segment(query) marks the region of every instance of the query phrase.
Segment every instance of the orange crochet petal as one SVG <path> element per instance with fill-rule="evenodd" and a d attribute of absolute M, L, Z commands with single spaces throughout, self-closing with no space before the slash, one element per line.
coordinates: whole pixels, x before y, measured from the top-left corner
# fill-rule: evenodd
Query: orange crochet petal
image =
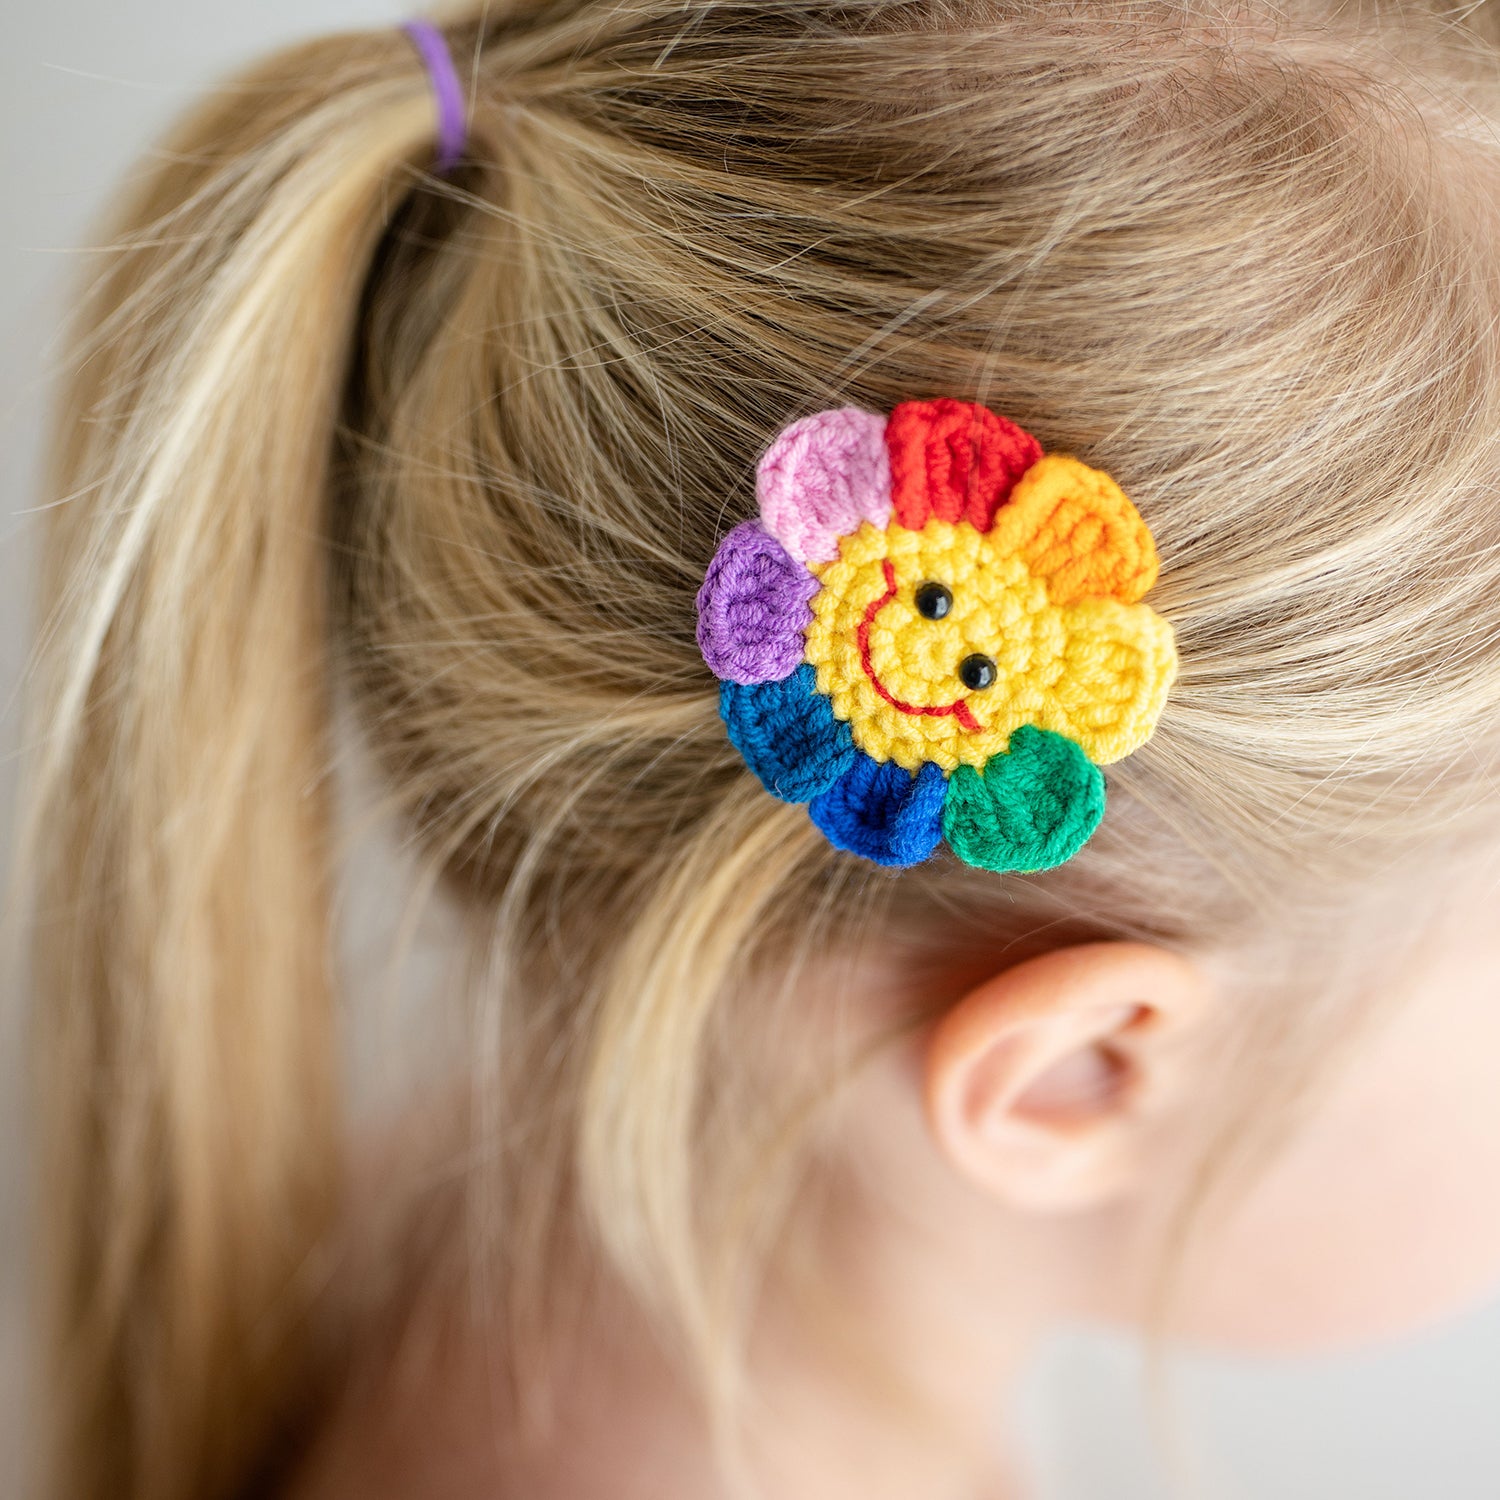
<path fill-rule="evenodd" d="M 1035 462 L 1020 479 L 994 524 L 995 539 L 1008 549 L 1013 548 L 1045 584 L 1051 601 L 1062 606 L 1087 597 L 1112 597 L 1128 604 L 1139 600 L 1156 582 L 1158 559 L 1152 536 L 1136 509 L 1110 476 L 1068 455 L 1050 454 Z"/>
<path fill-rule="evenodd" d="M 885 438 L 890 461 L 893 509 L 898 524 L 915 531 L 934 518 L 952 523 L 967 522 L 981 531 L 988 531 L 999 508 L 1004 505 L 1018 479 L 1043 455 L 1037 440 L 1015 424 L 977 404 L 944 398 L 898 404 L 887 422 Z"/>

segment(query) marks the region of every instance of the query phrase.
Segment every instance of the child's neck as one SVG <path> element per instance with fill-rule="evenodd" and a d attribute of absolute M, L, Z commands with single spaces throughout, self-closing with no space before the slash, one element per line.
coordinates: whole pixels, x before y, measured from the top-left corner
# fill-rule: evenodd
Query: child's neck
<path fill-rule="evenodd" d="M 826 1219 L 820 1226 L 846 1316 L 809 1318 L 805 1304 L 783 1293 L 770 1297 L 757 1324 L 751 1355 L 749 1470 L 766 1500 L 1025 1500 L 1003 1424 L 1007 1393 L 1049 1303 L 1047 1254 L 1042 1246 L 1001 1246 L 955 1221 L 937 1244 L 916 1228 L 875 1234 L 853 1221 L 831 1234 Z M 368 1407 L 345 1414 L 295 1494 L 295 1500 L 378 1500 L 413 1495 L 450 1500 L 740 1500 L 718 1477 L 702 1413 L 641 1324 L 620 1307 L 597 1304 L 560 1355 L 551 1423 L 533 1443 L 518 1441 L 515 1417 L 496 1396 L 496 1351 L 474 1342 L 414 1371 L 390 1374 Z M 942 1223 L 922 1212 L 908 1223 Z"/>

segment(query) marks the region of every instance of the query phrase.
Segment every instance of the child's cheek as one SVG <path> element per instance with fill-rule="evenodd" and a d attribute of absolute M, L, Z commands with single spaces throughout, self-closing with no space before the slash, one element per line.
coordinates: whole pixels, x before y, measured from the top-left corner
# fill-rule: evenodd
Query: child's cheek
<path fill-rule="evenodd" d="M 1472 1305 L 1500 1286 L 1500 982 L 1500 939 L 1476 936 L 1474 928 L 1433 954 L 1395 1000 L 1390 1021 L 1368 1039 L 1325 1101 L 1207 1249 L 1203 1293 L 1194 1302 L 1193 1330 L 1198 1336 L 1261 1348 L 1302 1349 L 1362 1342 L 1401 1334 Z"/>

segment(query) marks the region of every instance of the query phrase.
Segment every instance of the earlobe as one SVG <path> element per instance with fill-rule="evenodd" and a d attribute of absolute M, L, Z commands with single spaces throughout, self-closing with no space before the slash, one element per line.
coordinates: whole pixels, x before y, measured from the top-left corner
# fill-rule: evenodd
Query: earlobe
<path fill-rule="evenodd" d="M 1206 982 L 1196 964 L 1165 949 L 1141 943 L 1106 942 L 1061 949 L 1014 966 L 973 988 L 939 1020 L 927 1044 L 924 1085 L 927 1119 L 940 1150 L 957 1171 L 989 1195 L 1014 1208 L 1039 1212 L 1081 1211 L 1130 1194 L 1139 1179 L 1150 1127 L 1184 1092 L 1184 1048 L 1205 1008 Z"/>

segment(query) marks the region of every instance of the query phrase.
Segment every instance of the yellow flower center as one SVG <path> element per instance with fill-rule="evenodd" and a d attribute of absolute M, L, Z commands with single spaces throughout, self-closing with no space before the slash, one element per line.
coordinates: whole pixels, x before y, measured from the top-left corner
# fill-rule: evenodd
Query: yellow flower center
<path fill-rule="evenodd" d="M 916 532 L 894 524 L 882 530 L 869 523 L 842 539 L 839 558 L 814 568 L 823 586 L 813 602 L 814 619 L 808 628 L 806 659 L 815 666 L 818 689 L 830 698 L 835 714 L 848 722 L 857 745 L 877 760 L 892 760 L 913 772 L 929 760 L 949 771 L 963 763 L 979 766 L 1008 748 L 1010 734 L 1023 724 L 1045 722 L 1048 702 L 1067 667 L 1068 629 L 1064 613 L 1049 602 L 1045 586 L 1013 552 L 1002 554 L 991 537 L 968 524 L 932 520 Z M 924 585 L 941 585 L 947 609 L 937 618 L 922 609 Z"/>

